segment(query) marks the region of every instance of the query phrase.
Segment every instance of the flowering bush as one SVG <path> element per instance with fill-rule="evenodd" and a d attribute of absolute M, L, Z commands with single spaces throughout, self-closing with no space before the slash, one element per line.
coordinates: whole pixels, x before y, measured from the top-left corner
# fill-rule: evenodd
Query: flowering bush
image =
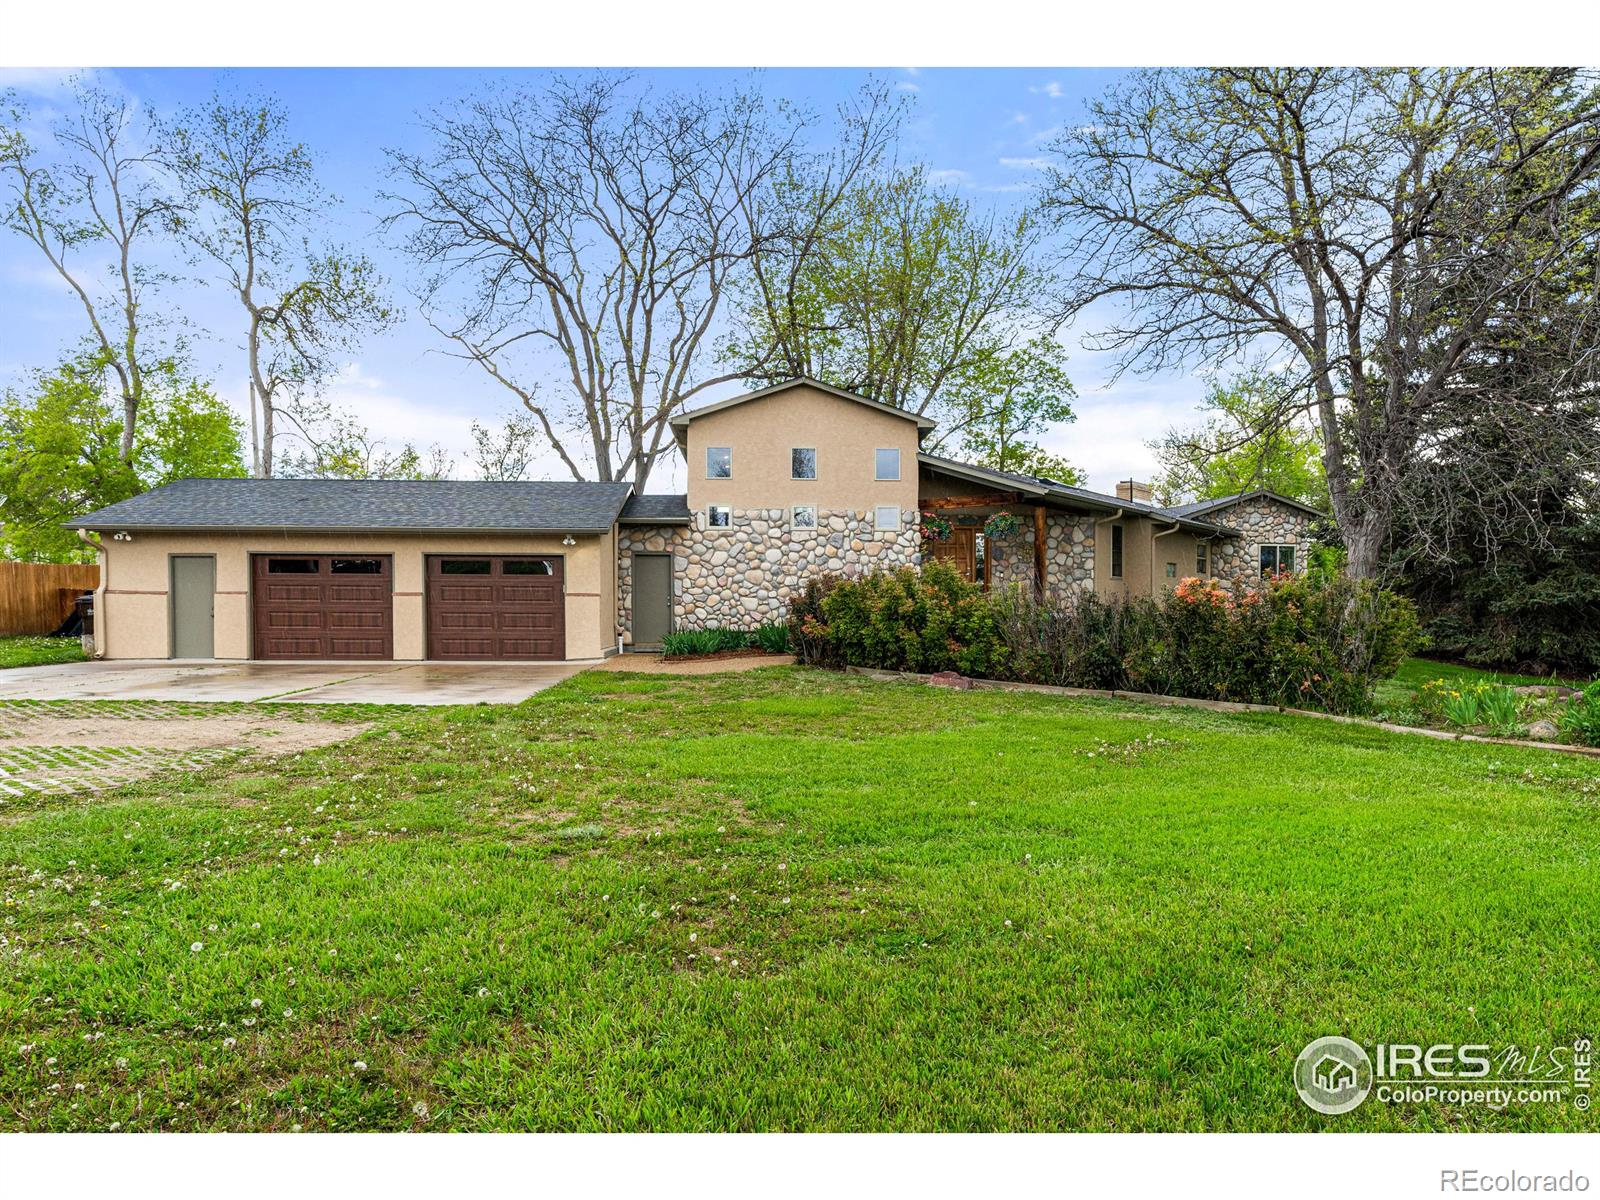
<path fill-rule="evenodd" d="M 1162 597 L 1109 602 L 1087 592 L 1065 602 L 1035 600 L 1020 587 L 988 594 L 960 580 L 949 567 L 934 562 L 920 573 L 912 569 L 828 583 L 817 601 L 802 595 L 791 612 L 791 632 L 803 662 L 926 671 L 954 668 L 965 673 L 1053 685 L 1122 690 L 1352 712 L 1368 709 L 1374 683 L 1393 674 L 1416 641 L 1416 616 L 1410 603 L 1369 583 L 1336 576 L 1319 579 L 1284 574 L 1250 588 L 1228 588 L 1213 580 L 1185 579 Z"/>

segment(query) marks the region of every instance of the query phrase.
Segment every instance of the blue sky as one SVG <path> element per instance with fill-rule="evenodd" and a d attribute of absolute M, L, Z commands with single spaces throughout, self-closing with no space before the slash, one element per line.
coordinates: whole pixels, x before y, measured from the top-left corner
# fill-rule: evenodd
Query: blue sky
<path fill-rule="evenodd" d="M 309 146 L 325 183 L 343 203 L 327 216 L 327 236 L 367 251 L 380 263 L 404 307 L 412 269 L 378 234 L 379 191 L 385 183 L 383 147 L 419 149 L 426 144 L 416 119 L 417 112 L 467 94 L 490 79 L 542 84 L 547 72 L 430 69 L 132 70 L 94 71 L 99 82 L 121 89 L 161 115 L 204 100 L 217 88 L 271 92 L 287 105 L 296 135 Z M 878 72 L 915 101 L 901 150 L 979 203 L 1008 211 L 1026 202 L 1042 149 L 1054 129 L 1081 116 L 1084 101 L 1116 78 L 1115 70 L 887 69 Z M 440 340 L 420 319 L 410 318 L 364 345 L 329 393 L 384 437 L 465 452 L 470 418 L 494 422 L 506 413 L 509 396 L 472 366 L 446 357 Z M 1118 478 L 1149 476 L 1153 460 L 1143 443 L 1174 423 L 1189 422 L 1203 388 L 1199 379 L 1125 377 L 1108 388 L 1112 363 L 1080 347 L 1081 328 L 1063 332 L 1078 392 L 1077 422 L 1053 429 L 1044 441 L 1089 473 L 1090 485 L 1107 491 Z M 10 231 L 0 231 L 0 388 L 22 382 L 32 370 L 57 363 L 82 334 L 82 314 L 35 248 Z M 192 358 L 229 400 L 241 405 L 245 390 L 237 311 L 217 289 L 182 281 L 165 292 L 172 309 L 185 315 Z M 860 86 L 870 73 L 852 69 L 775 69 L 761 73 L 764 90 L 826 110 Z M 64 71 L 0 71 L 0 88 L 15 87 L 42 118 L 61 100 Z M 712 88 L 746 72 L 659 68 L 638 73 L 654 86 Z M 682 485 L 681 464 L 669 474 L 658 471 L 650 486 L 659 491 Z M 552 458 L 549 477 L 565 477 Z"/>

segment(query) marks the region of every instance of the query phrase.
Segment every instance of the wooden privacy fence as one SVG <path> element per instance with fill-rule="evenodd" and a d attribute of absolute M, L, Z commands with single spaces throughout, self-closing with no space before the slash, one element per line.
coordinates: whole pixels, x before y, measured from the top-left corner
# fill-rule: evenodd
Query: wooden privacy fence
<path fill-rule="evenodd" d="M 99 568 L 96 564 L 46 564 L 11 562 L 0 562 L 0 636 L 50 634 L 59 626 L 69 613 L 77 596 L 98 586 Z"/>

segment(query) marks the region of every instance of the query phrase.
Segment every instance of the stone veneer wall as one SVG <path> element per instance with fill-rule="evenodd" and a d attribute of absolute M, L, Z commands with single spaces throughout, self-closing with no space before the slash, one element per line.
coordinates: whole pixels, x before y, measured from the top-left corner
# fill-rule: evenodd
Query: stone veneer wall
<path fill-rule="evenodd" d="M 1063 599 L 1075 593 L 1094 590 L 1095 527 L 1092 517 L 1049 511 L 1046 516 L 1046 593 L 1054 598 Z M 1019 512 L 1024 525 L 1015 536 L 1001 540 L 988 540 L 987 545 L 991 588 L 1000 588 L 1019 582 L 1031 589 L 1035 580 L 1034 535 L 1031 512 Z"/>
<path fill-rule="evenodd" d="M 729 527 L 708 528 L 704 512 L 693 513 L 691 527 L 623 527 L 619 528 L 618 631 L 631 642 L 632 555 L 635 550 L 671 550 L 674 555 L 674 629 L 720 627 L 749 628 L 786 619 L 789 600 L 812 576 L 830 572 L 850 576 L 918 562 L 920 546 L 914 511 L 902 514 L 909 523 L 896 533 L 874 530 L 870 510 L 819 510 L 817 529 L 791 529 L 788 509 L 733 509 Z"/>
<path fill-rule="evenodd" d="M 1262 543 L 1296 545 L 1296 571 L 1305 570 L 1310 540 L 1310 526 L 1313 518 L 1307 513 L 1266 497 L 1259 497 L 1203 514 L 1201 518 L 1239 530 L 1239 537 L 1222 539 L 1214 543 L 1215 561 L 1212 572 L 1221 579 L 1240 578 L 1249 582 L 1260 578 L 1259 547 Z"/>

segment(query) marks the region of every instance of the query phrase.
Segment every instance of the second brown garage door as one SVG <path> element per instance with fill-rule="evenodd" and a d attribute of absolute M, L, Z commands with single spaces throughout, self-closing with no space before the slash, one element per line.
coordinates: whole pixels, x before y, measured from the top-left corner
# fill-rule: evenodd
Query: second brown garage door
<path fill-rule="evenodd" d="M 560 660 L 565 658 L 563 560 L 559 557 L 490 556 L 430 556 L 427 561 L 427 609 L 429 657 L 434 659 L 507 660 Z"/>

